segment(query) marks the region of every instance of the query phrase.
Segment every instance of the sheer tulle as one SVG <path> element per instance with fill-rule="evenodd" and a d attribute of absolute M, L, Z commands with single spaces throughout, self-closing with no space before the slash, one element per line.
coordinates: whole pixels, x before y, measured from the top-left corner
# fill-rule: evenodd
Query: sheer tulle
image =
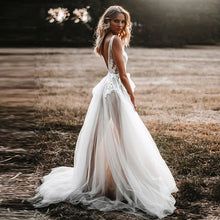
<path fill-rule="evenodd" d="M 171 193 L 178 191 L 173 177 L 169 169 L 160 154 L 152 137 L 135 110 L 125 89 L 120 80 L 118 74 L 109 72 L 96 86 L 93 90 L 93 96 L 86 115 L 85 120 L 77 141 L 74 158 L 74 167 L 59 167 L 53 168 L 51 172 L 43 178 L 43 183 L 37 189 L 37 193 L 33 200 L 36 207 L 46 206 L 52 203 L 56 203 L 62 201 L 70 202 L 74 204 L 81 203 L 87 206 L 91 209 L 97 209 L 102 211 L 121 210 L 139 215 L 141 211 L 161 218 L 172 213 L 175 209 L 175 200 Z M 133 90 L 135 86 L 129 75 L 128 76 L 129 80 Z"/>

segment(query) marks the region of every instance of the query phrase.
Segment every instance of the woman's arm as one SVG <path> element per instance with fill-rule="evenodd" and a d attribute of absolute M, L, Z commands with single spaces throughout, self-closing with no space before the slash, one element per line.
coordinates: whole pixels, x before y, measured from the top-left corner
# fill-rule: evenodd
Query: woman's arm
<path fill-rule="evenodd" d="M 119 74 L 121 81 L 126 89 L 134 106 L 134 107 L 136 111 L 135 98 L 131 87 L 127 76 L 123 59 L 122 52 L 122 44 L 121 39 L 117 36 L 115 36 L 113 40 L 112 49 L 113 56 L 114 60 L 119 72 Z"/>

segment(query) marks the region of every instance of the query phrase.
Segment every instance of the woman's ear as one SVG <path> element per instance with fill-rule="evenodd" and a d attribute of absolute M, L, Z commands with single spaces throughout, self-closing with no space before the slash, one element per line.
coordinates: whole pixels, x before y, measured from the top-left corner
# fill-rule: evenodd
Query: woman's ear
<path fill-rule="evenodd" d="M 111 20 L 107 19 L 105 20 L 104 21 L 105 27 L 107 30 L 110 26 L 110 21 Z"/>
<path fill-rule="evenodd" d="M 110 25 L 110 20 L 111 19 L 108 18 L 104 19 L 104 23 L 107 24 L 109 23 Z"/>

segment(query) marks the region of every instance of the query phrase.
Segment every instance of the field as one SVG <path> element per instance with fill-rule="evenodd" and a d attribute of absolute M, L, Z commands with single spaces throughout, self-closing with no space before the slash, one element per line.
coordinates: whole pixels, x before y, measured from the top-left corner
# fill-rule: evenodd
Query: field
<path fill-rule="evenodd" d="M 118 212 L 104 213 L 96 211 L 88 211 L 82 206 L 75 206 L 63 203 L 36 210 L 25 200 L 34 194 L 35 188 L 39 185 L 41 177 L 49 172 L 51 168 L 62 165 L 73 166 L 73 160 L 75 144 L 91 98 L 91 90 L 106 73 L 106 68 L 102 59 L 94 55 L 91 48 L 75 49 L 65 48 L 35 49 L 0 49 L 0 90 L 1 94 L 0 105 L 0 164 L 1 168 L 0 173 L 1 196 L 0 219 L 75 219 L 98 220 L 111 219 L 136 220 L 141 218 Z M 220 152 L 220 47 L 199 47 L 195 46 L 181 49 L 165 49 L 131 48 L 127 50 L 129 58 L 127 69 L 136 85 L 135 96 L 139 114 L 155 140 L 162 155 L 172 171 L 180 191 L 175 194 L 177 210 L 174 214 L 165 219 L 219 219 L 220 211 L 219 205 L 220 199 L 220 170 L 219 166 Z"/>

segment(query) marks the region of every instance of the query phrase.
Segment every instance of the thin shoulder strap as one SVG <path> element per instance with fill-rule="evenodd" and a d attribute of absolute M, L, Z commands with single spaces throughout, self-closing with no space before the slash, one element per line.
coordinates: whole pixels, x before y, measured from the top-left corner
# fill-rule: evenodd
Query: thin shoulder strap
<path fill-rule="evenodd" d="M 112 57 L 111 58 L 112 52 L 111 54 L 112 49 L 112 45 L 113 41 L 115 35 L 113 35 L 110 40 L 109 42 L 108 49 L 108 68 L 112 68 L 110 67 L 111 63 L 110 61 Z"/>

